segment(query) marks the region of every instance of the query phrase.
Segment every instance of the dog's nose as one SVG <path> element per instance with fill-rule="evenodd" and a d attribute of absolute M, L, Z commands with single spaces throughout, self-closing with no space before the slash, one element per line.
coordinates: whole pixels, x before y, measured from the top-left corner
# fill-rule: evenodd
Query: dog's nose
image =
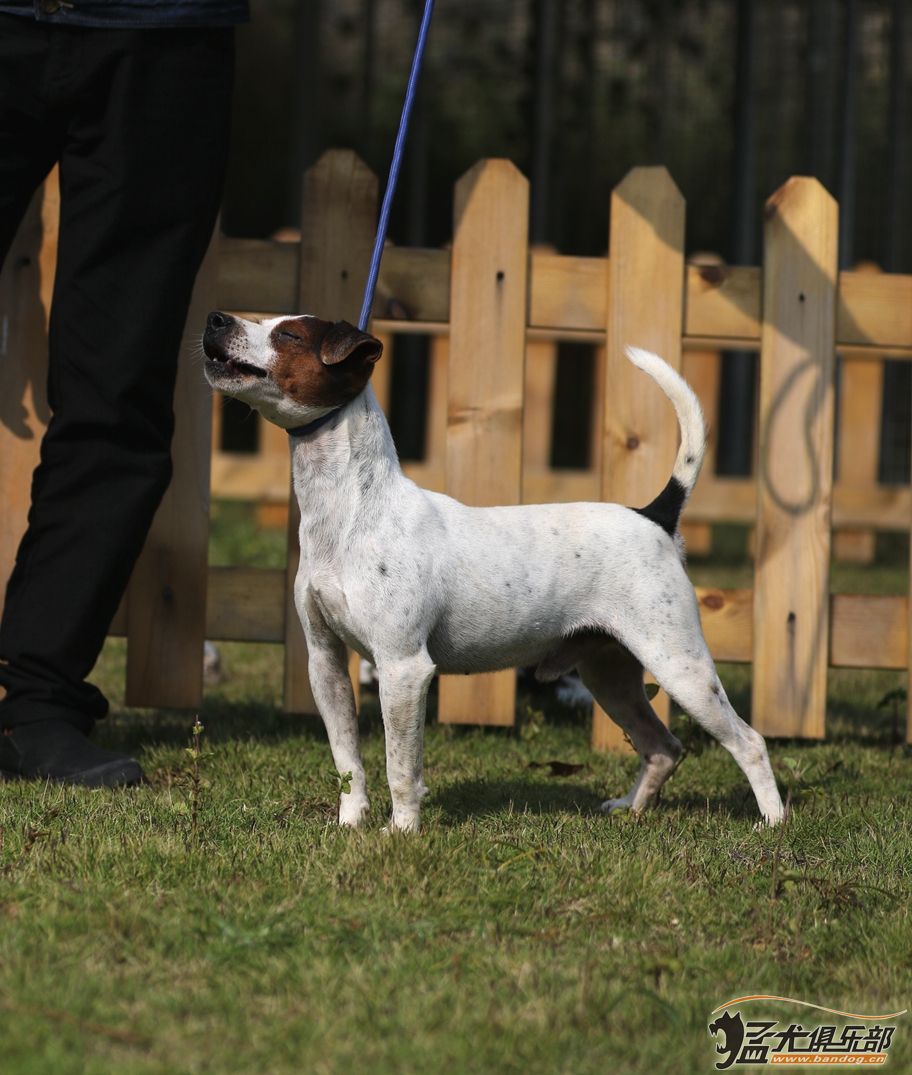
<path fill-rule="evenodd" d="M 219 311 L 212 311 L 207 318 L 207 331 L 216 332 L 222 331 L 234 324 L 234 318 L 229 315 Z"/>
<path fill-rule="evenodd" d="M 203 350 L 207 357 L 215 361 L 224 362 L 226 358 L 225 348 L 228 330 L 236 324 L 235 319 L 229 315 L 218 311 L 213 311 L 208 315 L 206 329 L 203 335 Z"/>

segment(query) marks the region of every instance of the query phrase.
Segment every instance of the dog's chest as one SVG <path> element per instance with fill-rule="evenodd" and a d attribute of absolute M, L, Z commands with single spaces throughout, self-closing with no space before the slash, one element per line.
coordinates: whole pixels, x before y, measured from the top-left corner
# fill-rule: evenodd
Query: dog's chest
<path fill-rule="evenodd" d="M 348 594 L 345 580 L 335 571 L 326 567 L 314 572 L 304 571 L 299 573 L 297 584 L 319 612 L 324 621 L 345 644 L 367 657 L 371 657 L 365 626 L 357 612 L 359 604 L 354 594 Z"/>

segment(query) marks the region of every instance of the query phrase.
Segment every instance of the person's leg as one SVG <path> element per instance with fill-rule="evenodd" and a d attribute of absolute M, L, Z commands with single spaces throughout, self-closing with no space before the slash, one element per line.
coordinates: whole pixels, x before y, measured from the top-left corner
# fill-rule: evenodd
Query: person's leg
<path fill-rule="evenodd" d="M 0 631 L 0 680 L 9 692 L 0 707 L 0 722 L 18 735 L 39 736 L 41 723 L 66 721 L 84 734 L 107 709 L 106 700 L 84 680 L 92 668 L 171 473 L 172 402 L 178 349 L 194 280 L 216 218 L 226 160 L 233 44 L 230 31 L 114 31 L 69 31 L 70 66 L 56 89 L 73 104 L 61 158 L 61 226 L 51 319 L 48 394 L 52 414 L 33 481 L 30 521 L 8 587 Z"/>
<path fill-rule="evenodd" d="M 51 29 L 28 18 L 0 14 L 0 266 L 4 261 L 29 202 L 59 156 L 64 141 L 65 119 L 47 92 L 49 78 L 53 71 L 55 55 Z M 80 757 L 78 734 L 69 724 L 59 734 L 42 732 L 39 754 L 43 764 L 72 766 L 74 759 L 83 771 L 91 773 L 99 765 L 97 755 L 87 759 Z M 0 769 L 20 770 L 29 766 L 30 745 L 6 735 L 0 741 Z M 5 684 L 4 667 L 0 664 L 0 684 Z M 0 719 L 7 711 L 4 703 L 0 701 Z"/>
<path fill-rule="evenodd" d="M 4 260 L 31 198 L 56 161 L 62 139 L 62 127 L 49 109 L 43 97 L 41 76 L 47 59 L 48 33 L 45 27 L 29 19 L 0 13 L 0 267 Z"/>

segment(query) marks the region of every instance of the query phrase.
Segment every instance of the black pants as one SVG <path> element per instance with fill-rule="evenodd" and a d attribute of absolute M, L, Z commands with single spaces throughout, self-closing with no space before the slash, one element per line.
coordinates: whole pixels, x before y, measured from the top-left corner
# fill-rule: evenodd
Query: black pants
<path fill-rule="evenodd" d="M 216 220 L 226 162 L 234 38 L 231 30 L 106 30 L 49 26 L 16 16 L 0 16 L 0 261 L 4 257 L 30 199 L 55 162 L 60 164 L 61 212 L 57 270 L 50 317 L 48 395 L 51 417 L 34 475 L 28 524 L 7 589 L 0 628 L 0 683 L 8 693 L 0 705 L 0 725 L 6 727 L 51 718 L 65 718 L 85 730 L 108 709 L 102 693 L 84 681 L 94 665 L 171 472 L 170 449 L 177 356 L 194 280 Z"/>

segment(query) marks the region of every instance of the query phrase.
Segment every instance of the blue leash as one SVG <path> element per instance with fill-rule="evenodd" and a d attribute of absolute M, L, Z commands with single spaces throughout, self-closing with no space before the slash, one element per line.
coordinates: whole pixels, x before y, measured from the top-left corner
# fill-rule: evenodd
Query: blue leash
<path fill-rule="evenodd" d="M 403 155 L 408 126 L 415 97 L 420 70 L 434 6 L 434 0 L 425 0 L 425 6 L 412 63 L 387 183 L 382 205 L 358 326 L 361 331 L 366 331 L 369 322 L 382 255 L 387 232 L 391 207 L 397 183 Z"/>
<path fill-rule="evenodd" d="M 367 331 L 388 227 L 390 213 L 403 157 L 406 137 L 434 6 L 434 0 L 426 0 L 408 81 L 388 178 L 381 209 L 358 325 L 360 331 Z M 333 410 L 309 423 L 287 430 L 290 436 L 300 436 L 315 431 L 331 419 L 336 414 Z"/>

